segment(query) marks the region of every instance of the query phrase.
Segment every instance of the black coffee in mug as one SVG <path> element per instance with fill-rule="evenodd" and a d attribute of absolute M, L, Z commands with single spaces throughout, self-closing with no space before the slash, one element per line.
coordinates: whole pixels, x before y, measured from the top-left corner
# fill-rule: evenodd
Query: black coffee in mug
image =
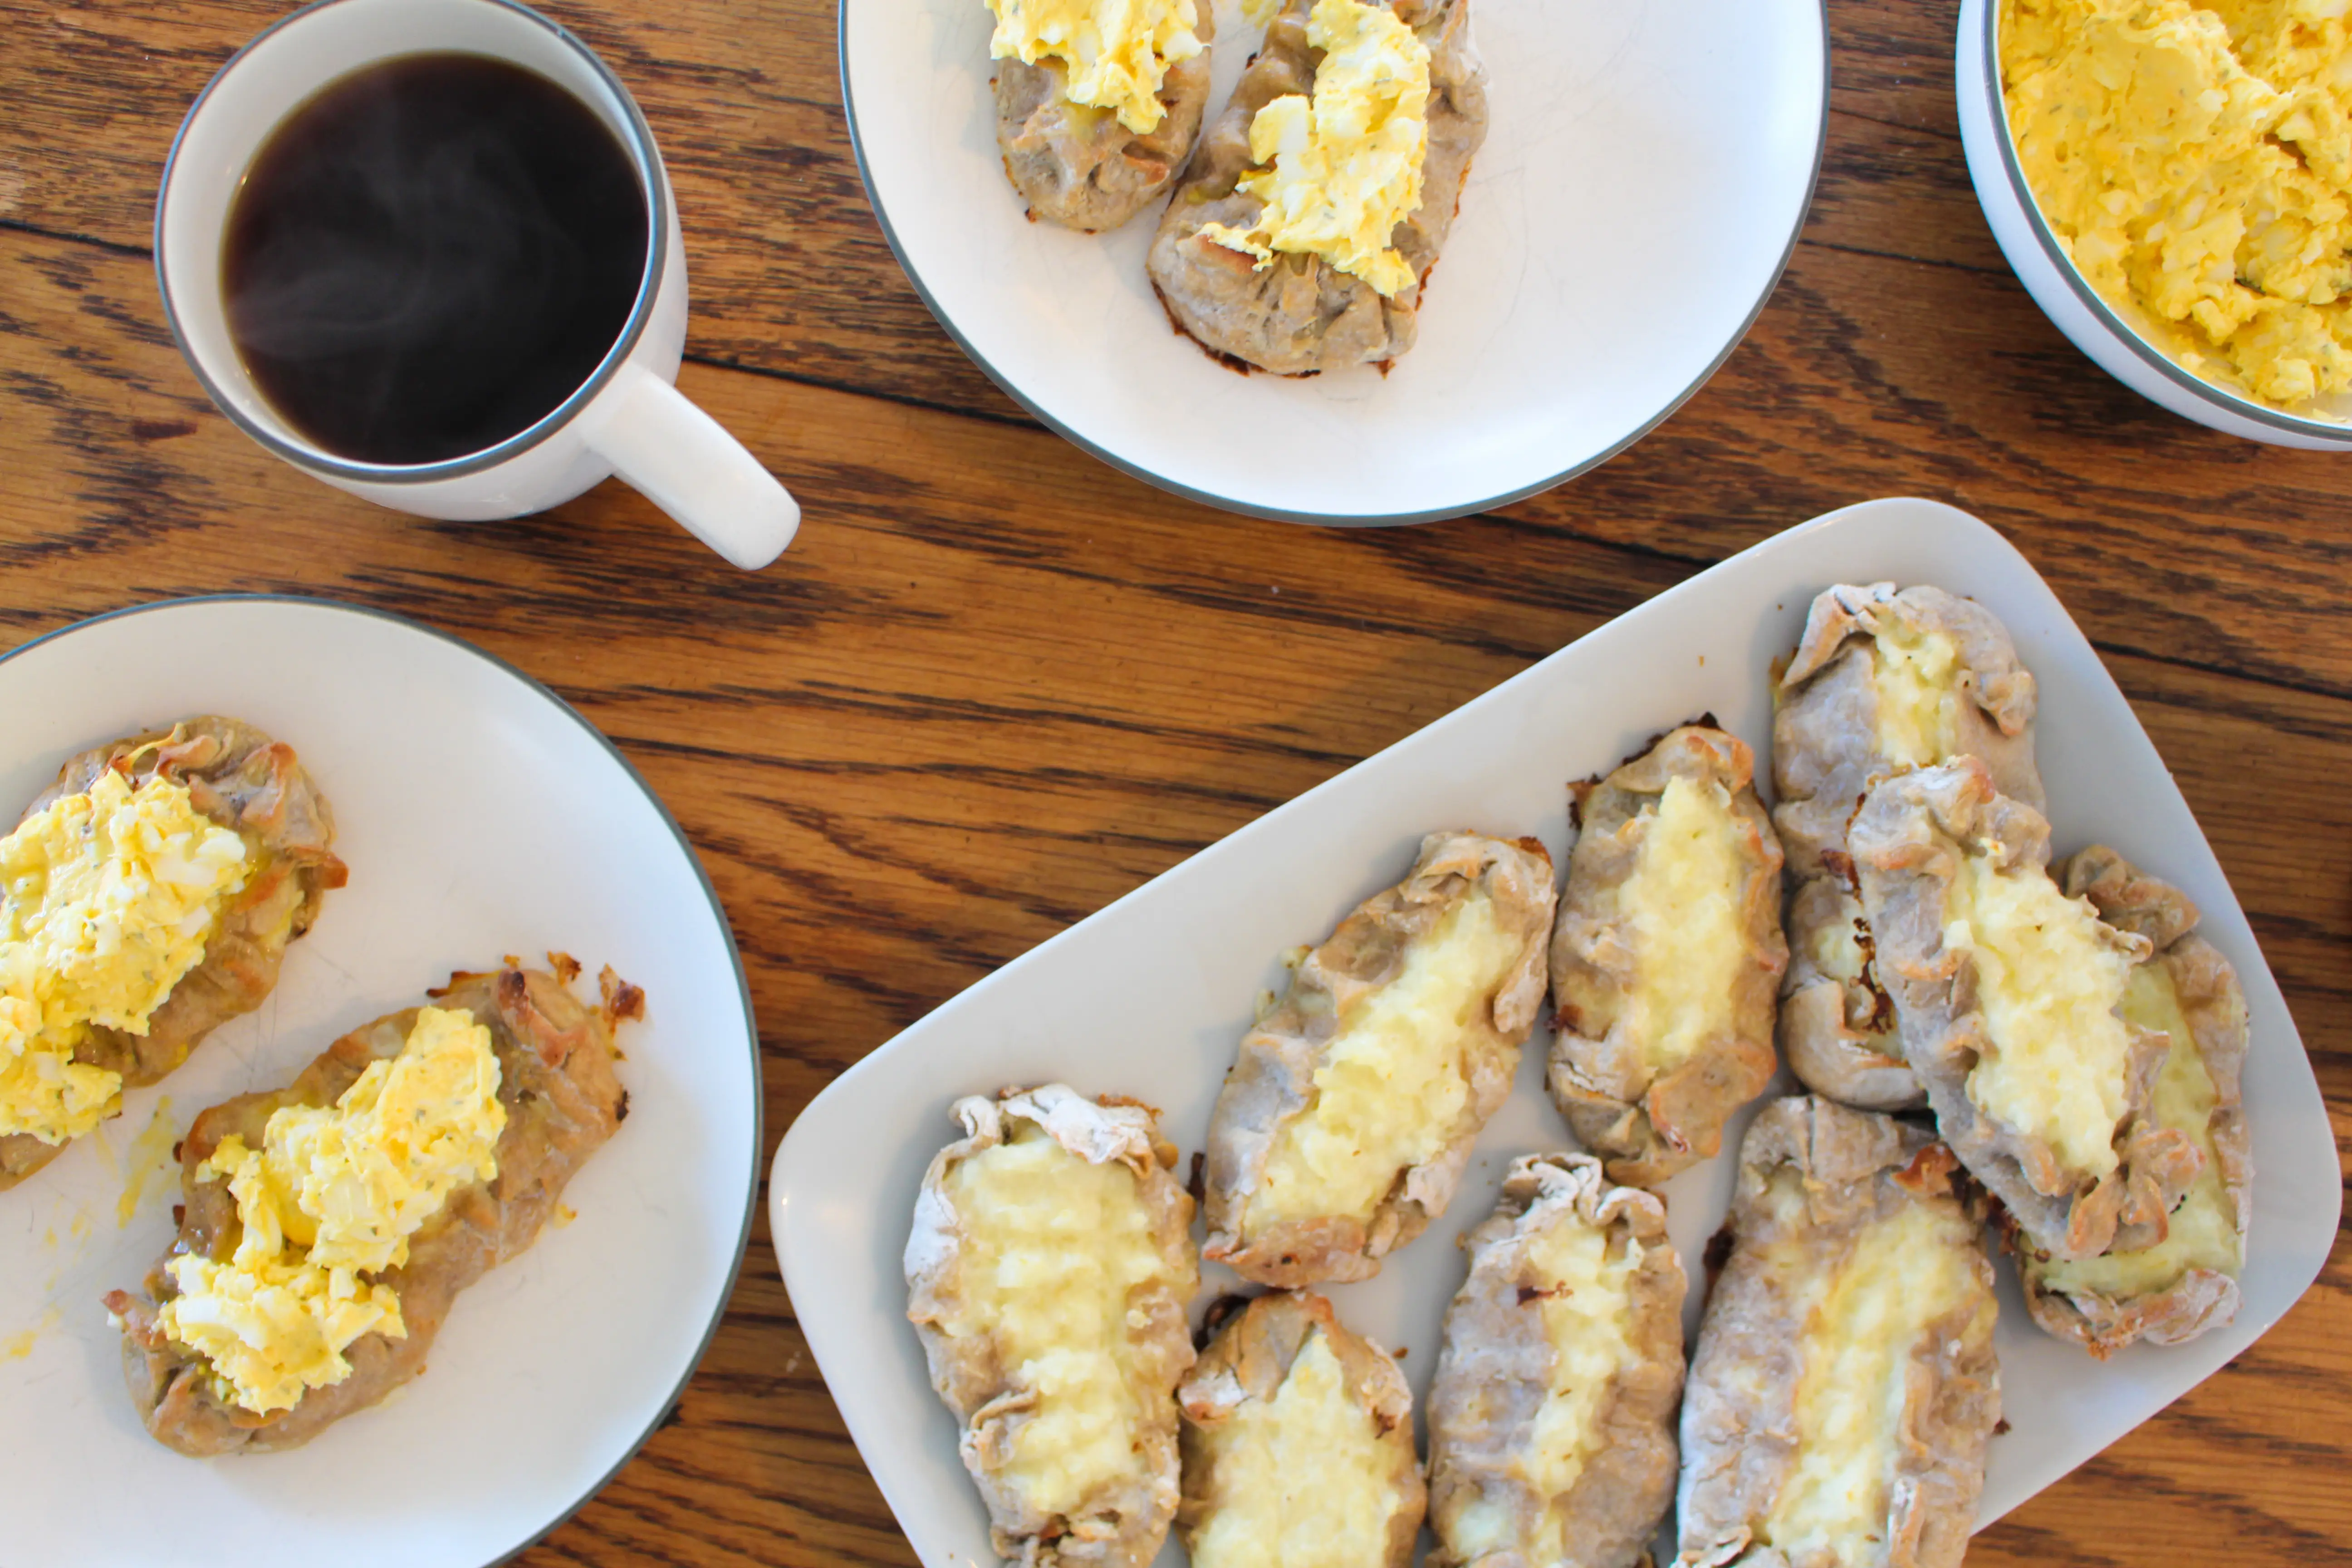
<path fill-rule="evenodd" d="M 321 449 L 352 460 L 404 465 L 433 463 L 494 447 L 550 414 L 583 384 L 618 339 L 647 269 L 648 206 L 632 160 L 599 115 L 554 81 L 499 58 L 436 52 L 387 59 L 334 81 L 296 110 L 264 142 L 231 205 L 223 242 L 222 281 L 229 332 L 252 380 L 284 421 Z"/>

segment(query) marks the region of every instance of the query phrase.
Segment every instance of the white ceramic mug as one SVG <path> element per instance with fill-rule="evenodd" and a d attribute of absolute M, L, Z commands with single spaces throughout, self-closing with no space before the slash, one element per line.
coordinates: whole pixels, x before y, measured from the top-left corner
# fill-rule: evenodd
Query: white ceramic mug
<path fill-rule="evenodd" d="M 800 518 L 796 502 L 751 453 L 674 387 L 685 339 L 688 291 L 684 247 L 673 194 L 648 125 L 624 85 L 582 42 L 550 20 L 510 0 L 320 0 L 265 30 L 226 64 L 194 103 L 167 159 L 158 202 L 154 251 L 166 317 L 196 376 L 223 412 L 262 446 L 327 483 L 385 506 L 438 519 L 481 520 L 518 516 L 556 506 L 615 473 L 736 565 L 752 570 L 769 563 L 791 541 Z M 292 111 L 331 82 L 382 59 L 436 51 L 476 53 L 509 61 L 558 83 L 603 119 L 626 153 L 648 198 L 647 263 L 633 309 L 619 336 L 584 384 L 535 424 L 487 449 L 430 464 L 390 465 L 344 459 L 303 438 L 267 403 L 247 372 L 228 331 L 221 279 L 222 240 L 231 202 L 257 151 Z"/>

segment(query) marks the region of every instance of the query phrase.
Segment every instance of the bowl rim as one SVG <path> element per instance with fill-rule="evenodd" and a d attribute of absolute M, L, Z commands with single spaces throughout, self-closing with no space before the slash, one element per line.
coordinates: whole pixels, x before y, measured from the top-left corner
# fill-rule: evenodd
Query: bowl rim
<path fill-rule="evenodd" d="M 1999 30 L 2003 0 L 1978 0 L 1983 13 L 1980 37 L 1984 64 L 1983 81 L 2001 166 L 2042 251 L 2079 301 L 2109 333 L 2174 385 L 2231 414 L 2283 432 L 2320 439 L 2326 444 L 2352 449 L 2352 424 L 2291 414 L 2198 376 L 2123 319 L 2086 280 L 2060 246 L 2022 170 L 2005 104 Z"/>

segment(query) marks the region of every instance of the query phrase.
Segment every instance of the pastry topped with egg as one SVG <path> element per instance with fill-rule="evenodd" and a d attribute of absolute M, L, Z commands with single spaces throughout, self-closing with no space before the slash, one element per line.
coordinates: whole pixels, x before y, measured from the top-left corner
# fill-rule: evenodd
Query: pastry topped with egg
<path fill-rule="evenodd" d="M 1730 1247 L 1707 1294 L 1682 1409 L 1677 1568 L 1959 1568 L 1969 1542 L 2000 1406 L 1995 1284 L 1973 1195 L 1933 1133 L 1909 1122 L 1802 1096 L 1780 1099 L 1759 1114 L 1745 1134 L 1725 1237 Z"/>
<path fill-rule="evenodd" d="M 1507 1099 L 1545 990 L 1544 952 L 1556 900 L 1551 859 L 1541 842 L 1450 830 L 1427 835 L 1405 879 L 1363 901 L 1317 947 L 1290 954 L 1287 993 L 1264 998 L 1261 1019 L 1244 1036 L 1213 1110 L 1203 1163 L 1204 1259 L 1224 1263 L 1253 1282 L 1286 1287 L 1367 1279 L 1445 1211 L 1481 1131 Z"/>
<path fill-rule="evenodd" d="M 1156 1110 L 1118 1096 L 1088 1100 L 1064 1083 L 957 1100 L 952 1112 L 967 1134 L 935 1155 L 922 1179 L 904 1256 L 909 1317 L 923 1345 L 934 1388 L 959 1422 L 959 1450 L 990 1511 L 992 1545 L 1003 1558 L 1035 1568 L 1142 1568 L 1157 1556 L 1179 1506 L 1176 1386 L 1195 1360 L 1185 1310 L 1199 1279 L 1190 1232 L 1193 1203 L 1170 1172 L 1177 1152 L 1160 1137 Z"/>
<path fill-rule="evenodd" d="M 1422 287 L 1443 246 L 1488 118 L 1483 71 L 1469 44 L 1467 0 L 1286 0 L 1171 202 L 1148 256 L 1148 270 L 1172 320 L 1213 353 L 1255 368 L 1292 375 L 1392 361 L 1413 346 Z"/>
<path fill-rule="evenodd" d="M 1202 126 L 1209 88 L 1213 6 L 1207 0 L 986 0 L 996 22 L 991 39 L 999 144 L 1007 175 L 1034 217 L 1086 232 L 1102 232 L 1124 224 L 1163 191 L 1188 160 Z"/>
<path fill-rule="evenodd" d="M 2352 390 L 2352 142 L 2347 133 L 2352 39 L 2342 5 L 2294 0 L 2003 0 L 1998 19 L 2001 85 L 2019 168 L 2055 240 L 2084 279 L 2137 330 L 2196 374 L 2257 401 L 2298 413 Z"/>
<path fill-rule="evenodd" d="M 258 1005 L 274 986 L 287 946 L 311 927 L 326 891 L 344 885 L 329 807 L 290 747 L 236 720 L 202 715 L 75 755 L 0 845 L 0 1190 L 16 1184 L 120 1109 L 122 1089 L 156 1082 L 179 1066 L 212 1028 Z"/>
<path fill-rule="evenodd" d="M 1773 770 L 1779 802 L 1773 811 L 1792 879 L 1784 923 L 1790 956 L 1779 1023 L 1780 1047 L 1806 1087 L 1851 1105 L 1882 1110 L 1917 1109 L 1926 1094 L 1906 1061 L 1848 854 L 1848 825 L 1871 785 L 1897 772 L 1972 755 L 1984 763 L 2000 793 L 2039 809 L 2044 798 L 2034 752 L 2036 687 L 2001 622 L 1984 606 L 1931 585 L 1881 584 L 1833 585 L 1814 597 L 1800 640 L 1775 688 Z"/>
<path fill-rule="evenodd" d="M 1496 1212 L 1462 1238 L 1469 1273 L 1448 1307 L 1428 1404 L 1430 1523 L 1439 1543 L 1431 1568 L 1637 1568 L 1673 1500 L 1677 1472 L 1675 1422 L 1683 1392 L 1685 1273 L 1667 1235 L 1664 1200 L 1642 1189 L 1611 1186 L 1592 1156 L 1576 1152 L 1519 1157 L 1509 1165 Z"/>
<path fill-rule="evenodd" d="M 1610 1181 L 1651 1187 L 1718 1152 L 1727 1118 L 1763 1090 L 1776 1068 L 1773 1036 L 1777 988 L 1788 957 L 1779 919 L 1783 849 L 1753 786 L 1753 754 L 1743 742 L 1706 721 L 1676 728 L 1602 779 L 1572 786 L 1580 827 L 1549 948 L 1550 979 L 1559 1024 L 1547 1080 L 1554 1100 L 1585 1147 L 1605 1159 Z"/>
<path fill-rule="evenodd" d="M 1182 1415 L 1182 1500 L 1178 1521 L 1193 1568 L 1410 1568 L 1428 1496 L 1415 1452 L 1411 1390 L 1392 1354 L 1343 1325 L 1327 1299 L 1303 1291 L 1276 1291 L 1242 1303 L 1231 1297 L 1211 1307 L 1206 1327 L 1213 1336 L 1178 1392 Z"/>
<path fill-rule="evenodd" d="M 2070 1262 L 2157 1241 L 2206 1163 L 2194 1129 L 2168 1125 L 2152 1111 L 2155 1087 L 2170 1049 L 2166 1033 L 2136 1017 L 2129 1003 L 2135 974 L 2151 956 L 2152 937 L 2109 924 L 2087 899 L 2071 898 L 2048 872 L 2050 824 L 2033 807 L 2000 794 L 1982 761 L 1968 758 L 1900 773 L 1873 788 L 1849 836 L 1864 910 L 1876 942 L 1881 980 L 1894 1002 L 1905 1058 L 1925 1089 L 1943 1140 L 2040 1253 Z"/>
<path fill-rule="evenodd" d="M 2200 912 L 2180 889 L 2141 871 L 2113 848 L 2095 845 L 2072 856 L 2055 876 L 2068 895 L 2085 899 L 2104 922 L 2147 940 L 2152 951 L 2129 973 L 2119 1011 L 2126 1022 L 2164 1040 L 2165 1053 L 2151 1091 L 2149 1116 L 2156 1125 L 2192 1139 L 2203 1162 L 2178 1205 L 2123 1234 L 2099 1257 L 2072 1261 L 2055 1259 L 2012 1225 L 2000 1227 L 2017 1259 L 2030 1312 L 2039 1326 L 2102 1357 L 2137 1341 L 2175 1344 L 2231 1321 L 2242 1300 L 2239 1281 L 2252 1211 L 2252 1157 L 2241 1084 L 2248 1042 L 2248 1009 L 2234 967 L 2196 931 Z"/>
<path fill-rule="evenodd" d="M 426 1005 L 382 1017 L 335 1042 L 284 1089 L 237 1097 L 200 1113 L 182 1144 L 184 1201 L 178 1238 L 147 1279 L 145 1297 L 114 1290 L 105 1303 L 122 1331 L 129 1387 L 149 1432 L 166 1446 L 195 1458 L 293 1447 L 417 1375 L 456 1296 L 489 1268 L 531 1246 L 574 1172 L 617 1130 L 628 1100 L 614 1072 L 615 1024 L 642 1015 L 643 994 L 604 970 L 599 1004 L 584 1005 L 567 987 L 578 966 L 551 954 L 557 974 L 519 967 L 457 976 Z"/>

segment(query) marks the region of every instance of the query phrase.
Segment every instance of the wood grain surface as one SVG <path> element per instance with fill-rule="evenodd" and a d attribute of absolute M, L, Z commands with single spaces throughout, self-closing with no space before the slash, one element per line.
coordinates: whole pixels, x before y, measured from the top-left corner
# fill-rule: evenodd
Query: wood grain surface
<path fill-rule="evenodd" d="M 1119 476 L 1035 426 L 958 353 L 899 273 L 864 202 L 838 100 L 832 8 L 816 0 L 561 0 L 545 7 L 600 49 L 638 94 L 671 165 L 689 243 L 694 316 L 683 385 L 797 490 L 809 521 L 785 561 L 757 576 L 733 573 L 617 484 L 542 517 L 500 525 L 436 524 L 382 511 L 300 478 L 239 436 L 204 399 L 163 325 L 147 249 L 156 174 L 185 105 L 230 51 L 285 8 L 264 0 L 0 0 L 0 623 L 8 644 L 121 605 L 223 589 L 315 592 L 399 611 L 467 637 L 547 681 L 616 739 L 684 823 L 735 922 L 761 1023 L 770 1147 L 828 1079 L 963 986 L 1197 849 L 1723 555 L 1826 509 L 1890 492 L 1944 498 L 1995 522 L 2035 562 L 2101 648 L 2205 825 L 2287 992 L 2345 1145 L 2352 1127 L 2352 460 L 2248 445 L 2175 420 L 2106 379 L 2058 336 L 2007 271 L 1974 204 L 1957 138 L 1950 82 L 1954 0 L 1832 0 L 1832 117 L 1819 195 L 1786 279 L 1746 342 L 1671 422 L 1597 472 L 1496 514 L 1405 531 L 1327 531 L 1222 516 Z M 2341 1244 L 2315 1289 L 2270 1335 L 2189 1397 L 1978 1539 L 1970 1563 L 2148 1565 L 2219 1553 L 2244 1566 L 2352 1559 L 2352 1264 Z M 859 1461 L 800 1336 L 761 1223 L 721 1331 L 672 1419 L 600 1496 L 520 1561 L 551 1565 L 908 1563 L 914 1558 Z"/>

